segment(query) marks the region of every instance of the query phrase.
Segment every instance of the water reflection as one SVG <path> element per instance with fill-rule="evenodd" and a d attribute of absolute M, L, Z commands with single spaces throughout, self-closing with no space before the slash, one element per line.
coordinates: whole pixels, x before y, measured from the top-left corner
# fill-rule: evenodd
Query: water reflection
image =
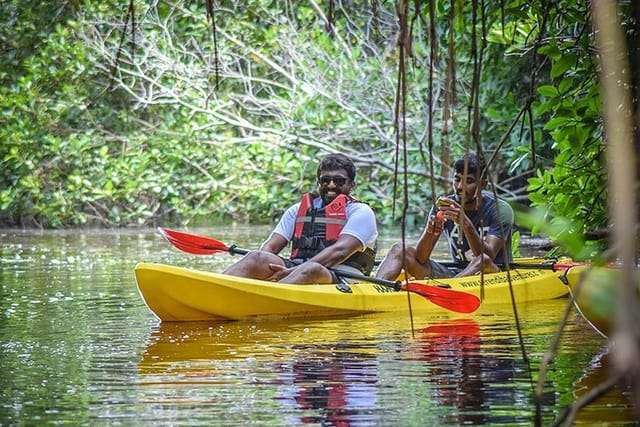
<path fill-rule="evenodd" d="M 416 338 L 411 336 L 408 317 L 395 314 L 303 321 L 158 324 L 139 297 L 131 270 L 137 261 L 144 260 L 218 271 L 234 260 L 231 256 L 203 257 L 184 255 L 167 246 L 152 230 L 102 231 L 26 232 L 0 230 L 0 361 L 4 375 L 0 375 L 0 424 L 75 423 L 273 425 L 325 424 L 330 425 L 430 425 L 476 423 L 531 425 L 532 415 L 531 389 L 519 349 L 510 308 L 494 307 L 466 319 L 455 314 L 416 317 Z M 560 355 L 554 360 L 547 387 L 550 396 L 545 406 L 545 425 L 566 405 L 605 374 L 606 360 L 590 361 L 604 341 L 574 318 L 563 337 Z M 565 300 L 522 306 L 523 333 L 534 371 L 551 338 Z M 617 390 L 586 410 L 584 421 L 622 424 L 631 420 L 624 392 Z M 196 231 L 254 248 L 256 235 L 264 235 L 269 229 L 227 227 Z"/>
<path fill-rule="evenodd" d="M 597 403 L 586 407 L 578 413 L 575 419 L 575 424 L 585 423 L 586 424 L 591 423 L 595 420 L 599 420 L 602 423 L 609 423 L 613 425 L 620 425 L 629 424 L 640 425 L 640 419 L 634 419 L 632 411 L 615 411 L 610 408 L 628 405 L 631 400 L 631 394 L 629 389 L 623 386 L 617 385 L 609 392 L 600 398 Z M 603 348 L 600 353 L 596 354 L 587 365 L 583 371 L 583 375 L 575 383 L 573 389 L 573 396 L 575 400 L 579 399 L 593 389 L 607 380 L 611 369 L 613 369 L 613 362 L 610 354 L 607 348 Z"/>
<path fill-rule="evenodd" d="M 528 376 L 526 367 L 518 356 L 516 343 L 511 340 L 497 339 L 506 348 L 511 350 L 507 356 L 488 351 L 496 341 L 496 337 L 485 331 L 483 341 L 480 324 L 472 319 L 457 319 L 431 325 L 420 330 L 419 347 L 421 360 L 429 364 L 430 368 L 424 380 L 431 385 L 433 398 L 441 405 L 456 408 L 444 416 L 440 422 L 458 424 L 513 423 L 521 420 L 507 413 L 501 413 L 497 408 L 512 408 L 520 402 L 530 401 L 529 397 L 531 388 L 527 388 Z M 554 406 L 555 402 L 552 395 L 544 400 L 544 407 Z M 513 387 L 514 382 L 519 383 L 522 387 Z"/>
<path fill-rule="evenodd" d="M 429 364 L 431 368 L 426 380 L 434 385 L 434 397 L 440 404 L 454 407 L 463 412 L 456 411 L 457 416 L 450 417 L 445 422 L 456 423 L 472 422 L 477 423 L 485 423 L 486 419 L 482 406 L 485 400 L 485 386 L 482 376 L 482 366 L 480 328 L 476 321 L 469 319 L 459 319 L 431 325 L 419 331 L 419 349 L 421 353 L 421 359 Z"/>
<path fill-rule="evenodd" d="M 267 390 L 279 406 L 276 412 L 286 424 L 328 423 L 332 425 L 348 425 L 353 419 L 375 421 L 378 409 L 377 392 L 378 350 L 374 341 L 365 339 L 357 332 L 339 333 L 351 322 L 346 319 L 322 322 L 272 322 L 256 323 L 232 322 L 211 324 L 201 323 L 159 324 L 152 333 L 138 367 L 142 386 L 156 387 L 160 384 L 189 382 L 192 387 L 215 384 L 240 386 L 248 384 L 256 385 L 256 373 L 260 378 L 258 387 Z M 252 376 L 228 375 L 231 364 L 241 373 L 247 365 L 251 365 Z"/>
<path fill-rule="evenodd" d="M 279 398 L 284 405 L 295 405 L 296 412 L 302 412 L 297 418 L 290 417 L 288 421 L 294 424 L 315 424 L 348 425 L 355 421 L 373 423 L 379 420 L 376 412 L 378 401 L 377 393 L 378 389 L 378 362 L 374 355 L 355 351 L 346 343 L 337 343 L 331 355 L 320 359 L 303 355 L 309 354 L 308 349 L 302 348 L 300 354 L 286 369 L 281 371 L 281 377 L 285 383 Z"/>
<path fill-rule="evenodd" d="M 279 406 L 275 410 L 287 424 L 325 424 L 332 425 L 385 424 L 390 421 L 410 424 L 418 420 L 442 424 L 488 423 L 495 424 L 531 423 L 533 413 L 529 376 L 521 357 L 509 309 L 494 309 L 473 319 L 432 317 L 417 318 L 416 338 L 411 337 L 406 318 L 382 314 L 309 322 L 290 322 L 162 323 L 154 328 L 138 366 L 142 387 L 188 382 L 192 387 L 223 386 L 230 390 L 250 385 L 270 394 Z M 555 314 L 560 313 L 564 300 L 526 306 L 521 312 L 528 350 L 540 357 L 555 326 Z M 581 354 L 569 345 L 560 361 L 574 365 L 562 373 L 563 379 L 580 377 Z M 558 409 L 555 393 L 546 393 L 544 402 L 546 419 L 551 419 Z M 567 334 L 580 333 L 572 324 Z M 548 386 L 556 390 L 558 385 L 552 378 Z"/>

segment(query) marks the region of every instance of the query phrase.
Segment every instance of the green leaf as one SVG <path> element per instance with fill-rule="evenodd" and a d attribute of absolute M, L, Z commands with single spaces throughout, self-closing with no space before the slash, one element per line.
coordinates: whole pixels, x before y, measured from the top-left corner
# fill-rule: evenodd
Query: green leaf
<path fill-rule="evenodd" d="M 558 58 L 561 54 L 561 53 L 558 47 L 554 44 L 547 44 L 549 45 L 544 45 L 542 46 L 538 49 L 538 53 L 545 55 L 554 59 Z"/>
<path fill-rule="evenodd" d="M 544 86 L 539 86 L 537 89 L 538 93 L 546 97 L 553 97 L 558 95 L 558 90 L 556 87 L 549 85 L 542 85 Z"/>
<path fill-rule="evenodd" d="M 571 119 L 566 117 L 554 117 L 545 124 L 544 129 L 550 131 L 562 126 L 571 121 Z"/>
<path fill-rule="evenodd" d="M 569 69 L 576 63 L 577 58 L 574 54 L 569 54 L 561 57 L 556 61 L 554 61 L 551 71 L 551 77 L 555 78 L 565 73 Z"/>
<path fill-rule="evenodd" d="M 568 77 L 563 79 L 560 83 L 558 87 L 558 89 L 560 93 L 564 93 L 573 86 L 574 82 L 574 78 L 570 77 Z"/>

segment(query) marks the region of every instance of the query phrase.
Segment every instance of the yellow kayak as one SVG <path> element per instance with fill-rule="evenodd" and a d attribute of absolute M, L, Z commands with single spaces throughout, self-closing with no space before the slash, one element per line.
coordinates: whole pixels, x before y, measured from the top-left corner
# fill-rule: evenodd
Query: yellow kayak
<path fill-rule="evenodd" d="M 236 277 L 161 264 L 139 263 L 134 270 L 140 294 L 151 311 L 162 321 L 234 320 L 258 317 L 295 317 L 302 318 L 382 312 L 403 312 L 408 310 L 407 293 L 372 283 L 350 283 L 351 293 L 342 292 L 334 285 L 321 284 L 311 285 L 284 284 Z M 516 302 L 520 304 L 532 301 L 547 300 L 565 296 L 568 292 L 567 284 L 575 285 L 580 271 L 585 267 L 575 267 L 565 271 L 526 268 L 511 270 L 511 281 Z M 484 298 L 481 306 L 511 303 L 507 272 L 484 275 Z M 451 289 L 480 296 L 481 277 L 477 275 L 460 278 L 414 281 L 418 283 L 447 287 Z M 435 305 L 422 296 L 410 293 L 411 305 L 414 312 L 443 313 L 446 309 Z M 538 259 L 517 260 L 535 263 Z"/>

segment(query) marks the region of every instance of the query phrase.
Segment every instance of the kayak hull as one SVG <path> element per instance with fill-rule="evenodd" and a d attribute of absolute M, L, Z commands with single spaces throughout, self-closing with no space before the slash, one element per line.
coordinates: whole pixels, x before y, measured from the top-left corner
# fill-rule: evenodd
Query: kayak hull
<path fill-rule="evenodd" d="M 382 285 L 367 283 L 348 284 L 352 292 L 346 293 L 338 290 L 335 285 L 320 284 L 312 285 L 283 284 L 229 276 L 167 265 L 150 263 L 139 263 L 134 270 L 140 294 L 151 311 L 162 321 L 236 320 L 256 317 L 303 318 L 361 314 L 379 312 L 400 312 L 408 310 L 407 293 L 395 291 Z M 516 303 L 553 299 L 565 296 L 569 292 L 565 280 L 572 286 L 576 283 L 580 268 L 572 268 L 568 272 L 543 269 L 523 269 L 510 272 L 513 293 Z M 509 282 L 506 272 L 484 275 L 484 295 L 482 305 L 511 304 Z M 451 289 L 480 296 L 481 279 L 478 275 L 460 278 L 414 281 L 423 284 L 446 286 Z M 411 307 L 414 312 L 444 313 L 449 311 L 433 304 L 420 295 L 410 293 Z"/>
<path fill-rule="evenodd" d="M 576 304 L 582 315 L 597 329 L 603 334 L 608 336 L 613 331 L 619 304 L 618 294 L 623 281 L 622 272 L 620 269 L 600 267 L 594 267 L 585 275 L 579 288 L 574 290 Z M 635 283 L 638 296 L 640 296 L 640 276 L 638 276 Z"/>

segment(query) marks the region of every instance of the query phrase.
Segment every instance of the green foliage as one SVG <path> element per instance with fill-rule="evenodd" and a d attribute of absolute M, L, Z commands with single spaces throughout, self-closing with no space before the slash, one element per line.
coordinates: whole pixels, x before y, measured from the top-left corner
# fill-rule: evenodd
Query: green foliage
<path fill-rule="evenodd" d="M 68 3 L 39 8 L 13 0 L 0 12 L 9 24 L 0 30 L 0 38 L 10 45 L 11 54 L 0 58 L 0 179 L 0 224 L 54 227 L 95 224 L 115 226 L 177 222 L 205 223 L 227 219 L 260 222 L 271 221 L 303 192 L 312 189 L 317 158 L 327 152 L 342 151 L 360 159 L 356 196 L 372 205 L 382 223 L 397 223 L 402 210 L 403 178 L 399 176 L 394 207 L 395 136 L 393 114 L 397 75 L 397 27 L 392 6 L 382 5 L 376 16 L 368 4 L 335 10 L 336 37 L 331 37 L 314 7 L 259 0 L 226 3 L 215 10 L 222 81 L 214 90 L 213 51 L 210 22 L 206 20 L 205 3 L 135 3 L 137 19 L 136 46 L 128 32 L 115 69 L 114 62 L 129 1 Z M 502 147 L 492 170 L 501 178 L 537 169 L 529 184 L 532 204 L 545 208 L 545 217 L 570 222 L 575 233 L 602 226 L 606 220 L 599 96 L 586 28 L 587 5 L 563 0 L 549 10 L 547 4 L 512 0 L 486 6 L 486 42 L 479 21 L 477 45 L 484 46 L 480 92 L 480 133 L 485 153 L 492 152 L 529 96 L 533 96 L 533 126 L 520 122 Z M 442 96 L 448 47 L 450 2 L 437 2 L 437 53 L 435 79 L 433 154 L 437 161 L 447 148 L 452 157 L 475 147 L 469 135 L 467 100 L 473 67 L 471 51 L 471 2 L 457 1 L 454 25 L 457 95 L 448 135 L 442 135 Z M 409 169 L 422 173 L 429 170 L 426 125 L 429 79 L 428 7 L 414 23 L 406 102 Z M 414 173 L 407 176 L 408 225 L 422 226 L 432 195 L 428 177 Z M 534 50 L 546 14 L 546 34 Z M 438 181 L 435 192 L 448 192 L 446 182 Z M 537 160 L 533 165 L 530 138 L 535 140 Z M 531 94 L 531 77 L 536 68 L 535 91 Z M 436 162 L 435 176 L 443 169 Z"/>
<path fill-rule="evenodd" d="M 276 216 L 311 186 L 308 150 L 290 151 L 281 149 L 276 144 L 257 141 L 249 144 L 237 144 L 223 139 L 207 146 L 194 136 L 192 117 L 179 111 L 165 111 L 153 134 L 138 130 L 130 121 L 131 110 L 117 110 L 118 95 L 111 96 L 90 83 L 99 77 L 92 67 L 91 53 L 74 32 L 74 23 L 58 26 L 42 40 L 38 51 L 23 60 L 24 75 L 0 90 L 0 110 L 2 114 L 0 130 L 0 222 L 27 226 L 60 227 L 89 224 L 110 225 L 132 225 L 165 221 L 215 221 L 227 218 L 243 221 L 266 221 Z"/>
<path fill-rule="evenodd" d="M 520 249 L 520 244 L 521 236 L 520 231 L 516 230 L 514 230 L 512 234 L 511 242 L 512 254 L 513 257 L 516 258 L 521 256 Z"/>
<path fill-rule="evenodd" d="M 544 234 L 554 238 L 555 242 L 561 247 L 563 252 L 578 260 L 590 260 L 602 252 L 603 248 L 602 242 L 592 241 L 586 240 L 583 234 L 584 224 L 578 221 L 565 218 L 561 216 L 550 218 L 543 209 L 532 209 L 526 212 L 516 212 L 516 223 L 521 226 L 531 229 L 533 234 Z"/>
<path fill-rule="evenodd" d="M 552 137 L 553 148 L 556 153 L 553 168 L 544 171 L 538 170 L 536 176 L 529 179 L 530 200 L 534 205 L 544 208 L 550 216 L 564 218 L 571 221 L 574 229 L 580 225 L 579 233 L 606 225 L 607 215 L 606 208 L 605 175 L 603 161 L 603 134 L 601 121 L 599 116 L 600 102 L 594 67 L 590 57 L 587 52 L 589 45 L 582 40 L 562 42 L 552 40 L 539 49 L 540 53 L 548 57 L 552 64 L 550 72 L 552 80 L 549 84 L 538 87 L 538 93 L 543 97 L 535 106 L 536 115 L 549 117 L 544 127 L 544 132 Z M 583 54 L 579 55 L 571 52 L 582 49 Z"/>
<path fill-rule="evenodd" d="M 532 107 L 534 136 L 537 158 L 535 173 L 528 181 L 529 201 L 543 212 L 531 215 L 541 223 L 529 222 L 533 232 L 544 232 L 575 256 L 584 256 L 597 250 L 598 245 L 584 242 L 582 236 L 586 231 L 600 228 L 606 225 L 607 217 L 605 173 L 603 161 L 603 131 L 600 116 L 600 101 L 596 70 L 593 61 L 593 39 L 589 37 L 588 4 L 562 1 L 552 8 L 542 3 L 509 16 L 503 33 L 500 22 L 494 22 L 490 32 L 490 39 L 507 45 L 507 50 L 514 54 L 529 46 L 538 37 L 540 22 L 547 13 L 547 34 L 551 32 L 562 37 L 544 37 L 537 47 L 538 60 L 529 67 L 543 66 L 537 77 Z M 532 167 L 529 121 L 521 123 L 519 133 L 513 132 L 502 153 L 510 159 L 509 173 L 524 172 Z M 492 80 L 500 81 L 502 86 L 518 87 L 506 73 L 526 83 L 531 71 L 520 69 L 516 74 L 508 63 L 491 68 Z M 510 102 L 501 102 L 497 97 L 491 100 L 488 116 L 497 119 L 514 116 L 517 109 L 508 107 Z M 516 2 L 507 2 L 506 7 L 512 7 Z M 527 97 L 529 93 L 522 91 L 521 98 Z"/>

